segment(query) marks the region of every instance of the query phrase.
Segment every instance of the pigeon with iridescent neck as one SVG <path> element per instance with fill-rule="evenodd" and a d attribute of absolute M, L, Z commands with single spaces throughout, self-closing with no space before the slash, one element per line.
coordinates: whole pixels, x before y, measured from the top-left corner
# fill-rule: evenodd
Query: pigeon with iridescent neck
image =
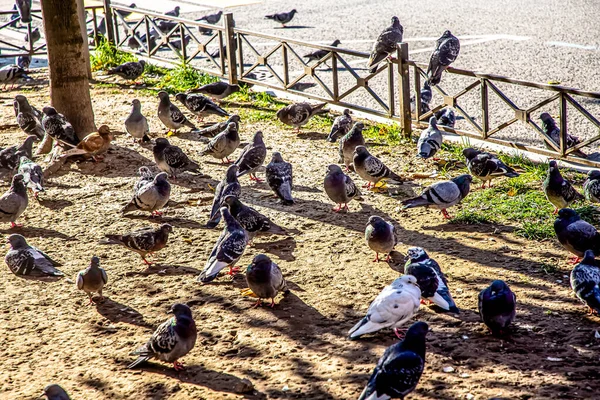
<path fill-rule="evenodd" d="M 0 222 L 9 222 L 12 228 L 22 226 L 16 223 L 16 221 L 22 214 L 28 206 L 28 198 L 27 191 L 22 174 L 15 174 L 12 179 L 12 183 L 8 191 L 3 194 L 0 198 Z"/>
<path fill-rule="evenodd" d="M 324 182 L 324 189 L 329 198 L 337 204 L 337 207 L 331 209 L 335 212 L 339 212 L 343 210 L 348 211 L 348 203 L 353 199 L 362 200 L 360 191 L 350 177 L 344 173 L 338 165 L 332 164 L 328 166 L 328 167 Z"/>
<path fill-rule="evenodd" d="M 109 281 L 105 270 L 100 267 L 100 259 L 94 255 L 91 260 L 90 265 L 85 269 L 79 272 L 76 279 L 77 288 L 84 291 L 89 296 L 89 305 L 95 304 L 92 297 L 94 293 L 98 293 L 101 299 L 102 297 L 102 291 L 105 285 Z"/>
<path fill-rule="evenodd" d="M 7 243 L 11 246 L 5 257 L 5 261 L 10 270 L 16 275 L 47 276 L 64 276 L 64 274 L 56 268 L 62 265 L 37 248 L 28 244 L 25 238 L 19 234 L 12 234 L 7 239 Z"/>
<path fill-rule="evenodd" d="M 353 123 L 350 111 L 349 109 L 345 109 L 342 114 L 335 119 L 330 132 L 327 138 L 328 141 L 334 143 L 338 137 L 343 137 L 349 132 L 352 127 Z"/>
<path fill-rule="evenodd" d="M 495 280 L 489 287 L 481 291 L 478 297 L 478 308 L 481 319 L 489 329 L 493 335 L 502 335 L 507 333 L 510 325 L 513 321 L 516 315 L 516 297 L 507 284 L 501 280 Z"/>
<path fill-rule="evenodd" d="M 596 314 L 600 313 L 600 270 L 593 251 L 591 250 L 586 250 L 584 257 L 580 263 L 571 271 L 570 278 L 571 287 L 577 296 L 588 308 L 590 314 Z"/>
<path fill-rule="evenodd" d="M 361 122 L 357 122 L 353 126 L 348 133 L 341 138 L 339 146 L 339 154 L 340 158 L 338 162 L 345 165 L 346 172 L 350 170 L 354 170 L 353 161 L 354 155 L 354 151 L 357 146 L 365 146 L 365 140 L 362 132 L 364 129 L 364 124 Z"/>
<path fill-rule="evenodd" d="M 250 180 L 258 182 L 263 182 L 255 174 L 258 169 L 262 166 L 266 158 L 267 150 L 263 139 L 263 135 L 262 131 L 257 131 L 254 136 L 251 143 L 245 146 L 241 154 L 238 158 L 235 163 L 239 168 L 238 173 L 238 177 L 249 174 Z"/>
<path fill-rule="evenodd" d="M 397 240 L 394 226 L 379 216 L 370 216 L 365 229 L 365 239 L 369 247 L 376 253 L 376 257 L 372 262 L 376 262 L 380 261 L 379 257 L 379 253 L 387 254 L 385 261 L 390 263 L 391 259 L 391 253 L 396 245 L 397 244 Z"/>
<path fill-rule="evenodd" d="M 365 186 L 368 190 L 372 185 L 374 189 L 381 180 L 389 180 L 400 184 L 404 183 L 404 179 L 400 176 L 392 171 L 380 160 L 376 157 L 370 154 L 365 146 L 357 146 L 354 150 L 353 164 L 355 172 L 363 179 L 367 181 L 367 185 Z"/>
<path fill-rule="evenodd" d="M 174 104 L 170 101 L 169 94 L 164 91 L 158 93 L 159 100 L 160 99 L 158 107 L 158 117 L 163 124 L 168 128 L 170 132 L 177 133 L 177 131 L 183 127 L 188 127 L 193 130 L 197 129 Z"/>
<path fill-rule="evenodd" d="M 157 228 L 151 227 L 141 228 L 126 234 L 107 234 L 103 240 L 99 241 L 99 244 L 108 245 L 120 245 L 139 254 L 146 265 L 153 265 L 146 258 L 147 255 L 152 255 L 156 252 L 164 248 L 167 244 L 169 236 L 173 229 L 171 225 L 164 223 Z"/>
<path fill-rule="evenodd" d="M 426 187 L 421 195 L 402 201 L 403 209 L 419 207 L 432 207 L 440 210 L 445 219 L 451 218 L 446 209 L 458 204 L 470 193 L 470 186 L 472 179 L 471 175 L 464 174 L 450 180 L 438 182 Z"/>
<path fill-rule="evenodd" d="M 579 200 L 583 200 L 584 196 L 579 193 L 568 180 L 564 179 L 561 174 L 556 161 L 552 159 L 549 163 L 547 176 L 542 185 L 545 194 L 549 202 L 553 204 L 555 208 L 553 214 L 557 214 L 559 209 L 567 208 L 572 203 Z"/>
<path fill-rule="evenodd" d="M 455 61 L 459 54 L 460 50 L 460 42 L 458 38 L 453 35 L 449 30 L 446 30 L 440 38 L 436 42 L 436 47 L 431 55 L 427 71 L 427 74 L 429 78 L 429 82 L 432 87 L 438 85 L 441 80 L 443 71 L 445 70 Z"/>
<path fill-rule="evenodd" d="M 295 203 L 292 195 L 293 183 L 293 179 L 292 164 L 284 160 L 280 152 L 273 152 L 271 161 L 266 168 L 266 179 L 269 186 L 280 200 L 283 205 L 291 205 Z"/>
<path fill-rule="evenodd" d="M 23 175 L 23 181 L 26 186 L 31 192 L 34 196 L 36 200 L 40 192 L 44 191 L 44 175 L 41 166 L 35 163 L 25 156 L 21 156 L 19 165 L 18 170 L 18 174 Z"/>
<path fill-rule="evenodd" d="M 433 157 L 441 147 L 443 141 L 443 137 L 441 131 L 437 127 L 437 121 L 436 117 L 431 117 L 429 121 L 429 125 L 427 129 L 423 130 L 417 143 L 418 155 L 420 158 L 427 159 Z"/>
<path fill-rule="evenodd" d="M 391 58 L 392 54 L 398 50 L 398 43 L 402 42 L 403 34 L 403 28 L 399 21 L 398 17 L 394 16 L 391 21 L 391 25 L 382 31 L 374 44 L 369 58 L 367 64 L 370 73 L 376 72 L 378 65 L 387 58 Z"/>
<path fill-rule="evenodd" d="M 160 170 L 165 172 L 175 179 L 177 173 L 188 171 L 200 175 L 199 164 L 190 159 L 183 151 L 180 147 L 171 145 L 167 139 L 163 138 L 156 138 L 153 153 L 155 161 Z"/>
<path fill-rule="evenodd" d="M 231 195 L 239 197 L 241 193 L 241 186 L 237 178 L 237 174 L 239 167 L 235 164 L 229 166 L 223 179 L 219 183 L 215 189 L 213 201 L 209 217 L 209 220 L 206 225 L 209 228 L 213 228 L 217 226 L 220 221 L 221 215 L 219 212 L 220 207 L 222 207 L 225 196 Z"/>
<path fill-rule="evenodd" d="M 256 255 L 246 270 L 246 281 L 249 288 L 242 291 L 242 295 L 257 297 L 258 300 L 254 307 L 262 305 L 262 299 L 271 299 L 270 307 L 274 309 L 275 305 L 274 299 L 280 291 L 286 293 L 290 293 L 280 267 L 267 256 L 263 254 Z"/>

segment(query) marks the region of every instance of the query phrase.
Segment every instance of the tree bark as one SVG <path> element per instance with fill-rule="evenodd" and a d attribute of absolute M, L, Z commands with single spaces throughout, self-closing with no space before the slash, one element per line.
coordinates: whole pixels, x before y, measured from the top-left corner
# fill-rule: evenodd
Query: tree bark
<path fill-rule="evenodd" d="M 50 92 L 51 102 L 58 112 L 64 114 L 75 130 L 80 139 L 92 132 L 96 131 L 89 89 L 88 73 L 89 63 L 88 42 L 83 38 L 77 5 L 79 0 L 43 0 L 41 2 L 45 33 L 47 44 L 50 81 Z"/>

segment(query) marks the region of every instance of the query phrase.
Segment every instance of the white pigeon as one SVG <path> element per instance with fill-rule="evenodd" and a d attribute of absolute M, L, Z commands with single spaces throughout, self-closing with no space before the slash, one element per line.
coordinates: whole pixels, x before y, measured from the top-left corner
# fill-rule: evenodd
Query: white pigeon
<path fill-rule="evenodd" d="M 365 334 L 375 332 L 385 328 L 392 328 L 397 336 L 401 338 L 398 328 L 411 319 L 418 310 L 420 306 L 421 291 L 417 283 L 417 279 L 411 275 L 403 275 L 392 282 L 392 284 L 384 288 L 371 304 L 367 311 L 367 315 L 352 328 L 349 332 L 349 339 L 355 339 Z"/>

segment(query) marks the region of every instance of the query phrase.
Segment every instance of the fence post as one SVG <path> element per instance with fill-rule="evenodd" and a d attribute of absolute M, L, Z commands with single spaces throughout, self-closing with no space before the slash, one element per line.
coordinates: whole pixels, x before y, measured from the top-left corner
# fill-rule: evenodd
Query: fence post
<path fill-rule="evenodd" d="M 565 94 L 561 92 L 560 95 L 560 108 L 559 112 L 560 122 L 560 128 L 559 143 L 560 153 L 561 157 L 565 157 L 567 149 L 567 102 L 565 96 Z"/>
<path fill-rule="evenodd" d="M 238 80 L 237 73 L 236 50 L 237 44 L 235 38 L 234 30 L 235 24 L 232 13 L 227 13 L 223 16 L 225 17 L 224 22 L 226 42 L 227 63 L 228 75 L 228 80 L 229 84 L 237 84 Z"/>
<path fill-rule="evenodd" d="M 410 106 L 410 78 L 409 67 L 407 63 L 408 59 L 408 43 L 400 43 L 397 50 L 399 82 L 399 100 L 401 123 L 402 132 L 405 137 L 410 137 L 412 133 Z"/>
<path fill-rule="evenodd" d="M 114 23 L 113 13 L 111 5 L 111 0 L 103 0 L 104 10 L 104 18 L 106 30 L 106 34 L 109 41 L 115 43 L 114 28 Z"/>

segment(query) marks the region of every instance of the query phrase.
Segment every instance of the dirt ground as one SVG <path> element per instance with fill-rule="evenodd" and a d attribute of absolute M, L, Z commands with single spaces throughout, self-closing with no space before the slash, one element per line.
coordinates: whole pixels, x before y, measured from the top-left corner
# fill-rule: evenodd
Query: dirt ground
<path fill-rule="evenodd" d="M 445 271 L 461 315 L 438 314 L 424 305 L 414 319 L 426 321 L 433 331 L 428 335 L 425 372 L 410 399 L 591 399 L 599 396 L 600 340 L 594 338 L 600 319 L 586 315 L 586 309 L 573 295 L 568 282 L 567 253 L 554 241 L 535 242 L 516 237 L 508 225 L 461 225 L 444 222 L 439 212 L 419 209 L 400 212 L 399 201 L 419 187 L 407 185 L 396 195 L 367 193 L 363 203 L 351 202 L 349 214 L 334 214 L 321 185 L 328 164 L 337 162 L 337 146 L 325 141 L 326 132 L 303 132 L 298 136 L 276 124 L 242 124 L 242 143 L 247 142 L 256 130 L 262 129 L 270 152 L 278 149 L 294 165 L 296 205 L 287 207 L 276 204 L 267 185 L 241 178 L 243 200 L 294 232 L 287 237 L 259 237 L 238 264 L 244 268 L 257 253 L 266 253 L 279 264 L 293 291 L 277 300 L 276 308 L 252 308 L 254 301 L 238 294 L 246 285 L 243 273 L 231 279 L 223 275 L 207 286 L 195 281 L 220 231 L 204 229 L 212 199 L 210 187 L 223 177 L 226 167 L 198 155 L 204 145 L 187 133 L 170 139 L 202 163 L 203 177 L 184 175 L 173 183 L 171 201 L 162 219 L 149 219 L 146 213 L 122 217 L 118 210 L 130 199 L 140 165 L 154 166 L 151 149 L 134 144 L 127 135 L 119 135 L 103 162 L 70 163 L 50 179 L 39 203 L 32 199 L 22 218 L 23 228 L 2 227 L 1 234 L 21 233 L 33 244 L 64 263 L 65 279 L 35 280 L 16 277 L 3 265 L 0 286 L 0 399 L 34 399 L 48 383 L 60 383 L 74 399 L 356 399 L 385 348 L 397 341 L 391 331 L 385 331 L 349 342 L 345 336 L 381 289 L 400 274 L 407 247 L 423 246 Z M 127 354 L 146 341 L 156 326 L 167 318 L 167 308 L 178 301 L 191 305 L 199 332 L 195 349 L 183 359 L 188 369 L 176 373 L 170 366 L 153 361 L 134 371 L 125 368 L 133 358 Z M 479 320 L 476 294 L 495 278 L 506 280 L 518 297 L 518 314 L 512 336 L 504 339 L 492 338 Z M 166 134 L 155 115 L 158 100 L 127 89 L 95 88 L 93 94 L 97 125 L 104 124 L 121 133 L 133 97 L 139 96 L 154 137 Z M 138 255 L 123 248 L 96 244 L 107 233 L 116 233 L 167 222 L 175 227 L 167 248 L 157 254 L 157 263 L 147 269 Z M 363 238 L 367 217 L 376 214 L 396 223 L 400 241 L 391 263 L 375 262 Z M 109 278 L 104 300 L 87 307 L 87 297 L 73 284 L 77 272 L 85 267 L 93 255 L 99 256 Z M 372 147 L 395 171 L 428 172 L 433 168 L 417 160 L 407 148 Z M 21 142 L 25 135 L 17 128 L 12 110 L 14 91 L 1 93 L 0 146 Z M 26 93 L 31 103 L 40 108 L 49 102 L 47 90 Z M 544 273 L 543 264 L 557 266 L 556 272 Z"/>

